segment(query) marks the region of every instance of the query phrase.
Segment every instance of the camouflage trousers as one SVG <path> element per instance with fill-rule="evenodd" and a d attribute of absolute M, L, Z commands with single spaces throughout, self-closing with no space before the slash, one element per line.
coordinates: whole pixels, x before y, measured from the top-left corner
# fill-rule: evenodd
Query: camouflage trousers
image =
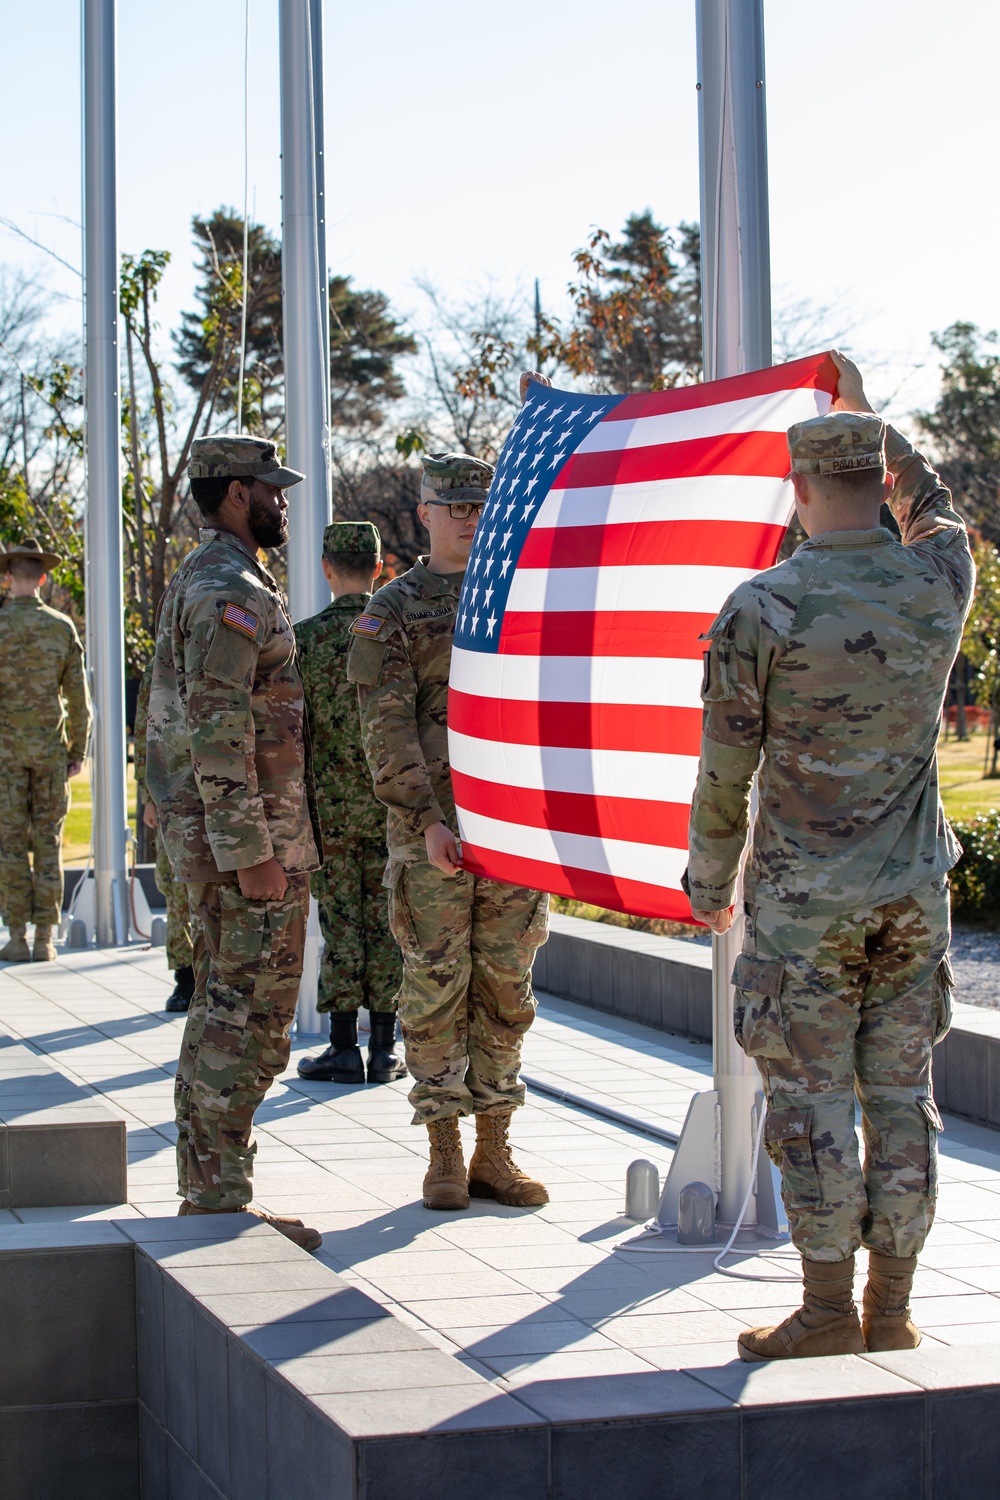
<path fill-rule="evenodd" d="M 252 1201 L 252 1173 L 256 1146 L 251 1132 L 254 1113 L 275 1078 L 288 1066 L 291 1032 L 303 964 L 303 952 L 309 897 L 307 875 L 289 875 L 287 893 L 281 901 L 253 902 L 242 896 L 235 875 L 219 882 L 187 885 L 194 924 L 195 994 L 188 1013 L 175 1080 L 178 1194 L 201 1207 L 233 1209 Z"/>
<path fill-rule="evenodd" d="M 188 885 L 174 878 L 162 837 L 158 839 L 154 876 L 157 889 L 164 895 L 166 902 L 166 955 L 168 967 L 172 972 L 193 965 L 193 955 L 191 928 L 188 906 Z"/>
<path fill-rule="evenodd" d="M 57 927 L 60 921 L 63 893 L 63 873 L 61 855 L 62 832 L 71 800 L 64 753 L 57 765 L 22 765 L 6 760 L 0 780 L 0 897 L 7 926 L 39 925 Z"/>
<path fill-rule="evenodd" d="M 318 1010 L 323 1013 L 353 1011 L 362 1007 L 381 1012 L 394 1012 L 402 971 L 400 954 L 389 930 L 387 896 L 383 881 L 387 853 L 383 842 L 367 839 L 348 839 L 325 847 L 324 867 L 311 876 L 311 889 L 317 905 L 324 946 L 319 979 Z"/>
<path fill-rule="evenodd" d="M 889 904 L 834 917 L 811 918 L 750 908 L 744 950 L 734 969 L 736 1034 L 745 1052 L 758 1062 L 768 1102 L 764 1143 L 781 1172 L 783 1197 L 794 1244 L 807 1259 L 838 1263 L 862 1245 L 887 1255 L 907 1257 L 920 1252 L 933 1220 L 937 1185 L 937 1135 L 942 1123 L 931 1093 L 931 1048 L 948 1030 L 951 1014 L 950 917 L 947 879 L 938 879 Z M 861 1164 L 855 1125 L 855 1100 L 860 1107 L 865 1151 Z"/>
<path fill-rule="evenodd" d="M 387 868 L 390 926 L 403 954 L 403 979 L 399 994 L 399 1010 L 407 1067 L 415 1083 L 409 1095 L 416 1125 L 448 1116 L 498 1112 L 523 1103 L 524 1087 L 519 1078 L 522 1039 L 536 1013 L 529 973 L 535 952 L 547 937 L 548 897 L 535 891 L 503 884 L 461 871 L 449 877 L 425 861 L 406 865 L 392 860 Z"/>

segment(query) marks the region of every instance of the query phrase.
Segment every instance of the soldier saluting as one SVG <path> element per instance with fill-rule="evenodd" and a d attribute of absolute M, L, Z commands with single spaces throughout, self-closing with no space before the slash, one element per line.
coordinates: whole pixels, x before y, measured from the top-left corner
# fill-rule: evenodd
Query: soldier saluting
<path fill-rule="evenodd" d="M 423 1185 L 425 1207 L 442 1210 L 467 1208 L 470 1194 L 517 1206 L 537 1206 L 549 1201 L 545 1187 L 519 1170 L 511 1155 L 507 1135 L 513 1109 L 524 1101 L 519 1075 L 521 1043 L 536 1011 L 529 978 L 532 958 L 547 934 L 548 896 L 472 875 L 461 868 L 447 744 L 448 677 L 458 601 L 476 527 L 494 467 L 470 455 L 447 453 L 426 456 L 417 514 L 430 535 L 430 554 L 376 592 L 354 625 L 347 677 L 358 685 L 363 741 L 377 796 L 387 807 L 389 912 L 391 929 L 404 955 L 399 1007 L 416 1124 L 426 1125 L 430 1138 L 430 1166 Z M 457 1121 L 474 1112 L 478 1143 L 467 1173 Z"/>
<path fill-rule="evenodd" d="M 291 625 L 280 589 L 258 557 L 258 547 L 278 547 L 288 539 L 286 490 L 305 476 L 280 464 L 273 443 L 242 436 L 201 438 L 193 443 L 189 471 L 192 494 L 207 523 L 199 545 L 181 564 L 165 596 L 154 659 L 148 721 L 146 779 L 174 873 L 188 885 L 190 910 L 197 918 L 195 942 L 196 989 L 185 1027 L 175 1089 L 180 1215 L 247 1211 L 252 1198 L 253 1114 L 273 1081 L 286 1068 L 303 959 L 309 873 L 321 864 L 306 789 L 303 695 Z M 296 1220 L 260 1215 L 304 1249 L 317 1249 L 322 1237 Z"/>

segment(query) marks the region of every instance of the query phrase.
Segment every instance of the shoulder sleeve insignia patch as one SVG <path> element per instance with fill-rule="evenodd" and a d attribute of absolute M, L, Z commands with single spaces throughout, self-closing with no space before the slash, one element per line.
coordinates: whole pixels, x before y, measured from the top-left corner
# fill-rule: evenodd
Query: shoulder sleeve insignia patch
<path fill-rule="evenodd" d="M 386 620 L 382 617 L 370 614 L 364 614 L 357 618 L 351 628 L 352 632 L 357 635 L 371 637 L 376 637 L 386 624 Z"/>
<path fill-rule="evenodd" d="M 227 603 L 222 615 L 222 623 L 240 632 L 251 639 L 256 639 L 259 623 L 258 617 L 251 612 L 233 603 Z"/>

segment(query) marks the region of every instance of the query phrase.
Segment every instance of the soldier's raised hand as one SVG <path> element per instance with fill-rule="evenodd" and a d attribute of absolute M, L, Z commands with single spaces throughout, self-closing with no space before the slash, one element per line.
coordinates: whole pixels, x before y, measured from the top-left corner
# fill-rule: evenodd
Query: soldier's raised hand
<path fill-rule="evenodd" d="M 838 371 L 838 385 L 833 407 L 834 411 L 874 411 L 864 391 L 862 374 L 855 363 L 838 351 L 831 351 L 831 357 Z"/>
<path fill-rule="evenodd" d="M 523 372 L 520 377 L 519 386 L 520 399 L 523 404 L 526 399 L 530 383 L 536 383 L 551 388 L 551 380 L 537 370 L 531 372 Z"/>

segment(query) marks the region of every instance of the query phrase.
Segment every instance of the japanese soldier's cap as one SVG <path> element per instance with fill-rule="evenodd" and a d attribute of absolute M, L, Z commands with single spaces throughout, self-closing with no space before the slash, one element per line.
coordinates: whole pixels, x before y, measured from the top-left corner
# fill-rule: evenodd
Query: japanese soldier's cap
<path fill-rule="evenodd" d="M 885 470 L 885 425 L 881 418 L 871 413 L 859 412 L 835 412 L 794 424 L 788 430 L 787 435 L 791 467 L 790 473 L 813 475 L 831 475 L 868 470 Z"/>
<path fill-rule="evenodd" d="M 332 560 L 340 556 L 348 557 L 352 555 L 379 555 L 381 551 L 381 540 L 379 531 L 373 523 L 365 521 L 332 522 L 325 528 L 323 542 L 323 555 Z"/>
<path fill-rule="evenodd" d="M 26 558 L 39 563 L 46 573 L 62 561 L 61 555 L 43 550 L 37 538 L 29 537 L 0 554 L 0 573 L 6 571 L 12 562 L 19 558 Z"/>
<path fill-rule="evenodd" d="M 462 453 L 445 452 L 424 455 L 420 498 L 423 503 L 444 505 L 465 501 L 484 503 L 496 466 L 470 455 Z"/>
<path fill-rule="evenodd" d="M 275 444 L 266 440 L 249 436 L 218 435 L 199 438 L 192 443 L 188 472 L 189 478 L 204 478 L 225 477 L 246 480 L 259 479 L 268 484 L 281 488 L 293 486 L 304 479 L 305 475 L 280 463 Z"/>

